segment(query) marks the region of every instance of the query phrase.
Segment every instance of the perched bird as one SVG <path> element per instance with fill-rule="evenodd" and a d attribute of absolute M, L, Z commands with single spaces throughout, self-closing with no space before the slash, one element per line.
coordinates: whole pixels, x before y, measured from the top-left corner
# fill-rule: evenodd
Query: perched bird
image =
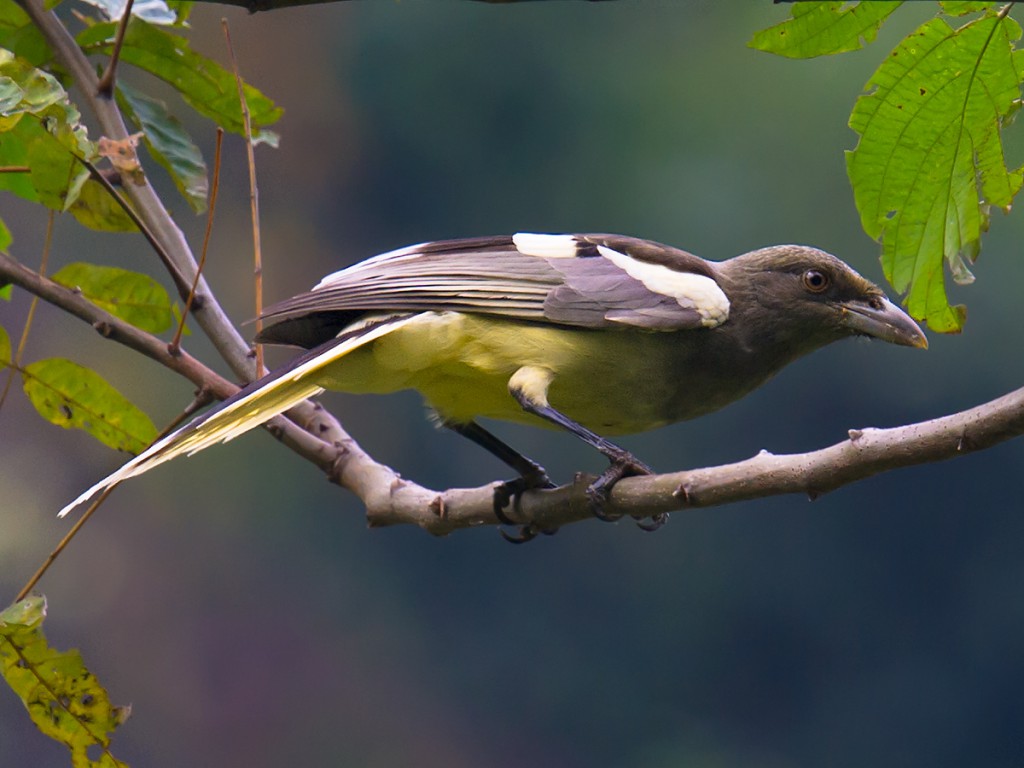
<path fill-rule="evenodd" d="M 608 457 L 611 466 L 587 489 L 595 513 L 600 516 L 612 486 L 623 476 L 650 472 L 645 464 L 601 435 L 636 433 L 712 412 L 745 395 L 800 356 L 845 337 L 866 336 L 916 348 L 928 346 L 922 330 L 874 285 L 834 256 L 809 246 L 783 245 L 760 249 L 716 263 L 672 247 L 623 235 L 521 235 L 433 242 L 385 253 L 326 276 L 311 290 L 270 307 L 257 342 L 302 346 L 309 351 L 160 440 L 65 507 L 64 514 L 99 491 L 181 454 L 192 454 L 218 442 L 229 440 L 325 389 L 357 393 L 385 393 L 411 388 L 419 391 L 444 425 L 476 442 L 519 473 L 496 497 L 496 510 L 527 488 L 553 486 L 544 470 L 477 424 L 478 417 L 566 429 Z"/>

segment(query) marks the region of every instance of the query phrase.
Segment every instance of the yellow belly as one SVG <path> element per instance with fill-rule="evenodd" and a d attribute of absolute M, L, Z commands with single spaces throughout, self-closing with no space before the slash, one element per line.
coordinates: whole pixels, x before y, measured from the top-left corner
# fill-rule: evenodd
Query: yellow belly
<path fill-rule="evenodd" d="M 455 313 L 425 313 L 412 322 L 354 351 L 327 368 L 318 382 L 325 388 L 355 393 L 384 393 L 416 388 L 444 419 L 460 422 L 482 417 L 551 426 L 524 411 L 508 392 L 508 381 L 519 368 L 528 365 L 548 369 L 554 374 L 548 394 L 550 404 L 569 417 L 602 434 L 621 434 L 648 430 L 693 414 L 674 413 L 671 404 L 679 391 L 675 375 L 666 375 L 666 363 L 672 359 L 675 334 L 631 330 L 596 330 L 556 328 Z"/>

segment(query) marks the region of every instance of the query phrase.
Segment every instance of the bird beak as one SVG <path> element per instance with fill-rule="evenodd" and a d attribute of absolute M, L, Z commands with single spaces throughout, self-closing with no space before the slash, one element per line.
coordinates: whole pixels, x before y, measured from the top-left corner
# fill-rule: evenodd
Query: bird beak
<path fill-rule="evenodd" d="M 928 341 L 918 324 L 907 314 L 884 296 L 877 299 L 881 302 L 878 306 L 871 305 L 878 303 L 857 300 L 839 303 L 838 308 L 842 316 L 842 324 L 856 333 L 876 338 L 891 343 L 925 349 L 928 347 Z"/>

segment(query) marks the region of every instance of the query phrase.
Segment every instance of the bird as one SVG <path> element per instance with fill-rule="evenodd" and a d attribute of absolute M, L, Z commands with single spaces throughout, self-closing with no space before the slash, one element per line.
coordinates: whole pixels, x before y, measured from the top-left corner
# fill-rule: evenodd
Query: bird
<path fill-rule="evenodd" d="M 622 477 L 651 473 L 649 466 L 608 439 L 699 417 L 742 398 L 797 358 L 836 341 L 861 336 L 910 347 L 928 348 L 923 330 L 878 287 L 834 255 L 806 245 L 775 245 L 716 262 L 652 241 L 618 234 L 520 234 L 427 242 L 383 253 L 325 276 L 313 289 L 268 307 L 255 342 L 299 347 L 307 351 L 156 442 L 65 506 L 61 516 L 103 490 L 185 453 L 190 455 L 240 435 L 326 389 L 365 394 L 417 389 L 441 424 L 470 439 L 516 471 L 519 477 L 498 486 L 494 508 L 501 522 L 509 500 L 529 489 L 555 487 L 545 470 L 480 425 L 479 419 L 495 419 L 565 430 L 606 456 L 610 465 L 586 490 L 593 512 L 602 519 L 611 489 Z M 527 540 L 537 533 L 524 527 L 513 540 Z"/>

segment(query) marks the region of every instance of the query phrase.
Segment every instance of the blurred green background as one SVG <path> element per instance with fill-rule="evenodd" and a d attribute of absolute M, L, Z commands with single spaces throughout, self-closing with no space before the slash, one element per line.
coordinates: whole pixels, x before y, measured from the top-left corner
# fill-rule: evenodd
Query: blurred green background
<path fill-rule="evenodd" d="M 788 497 L 675 514 L 663 530 L 647 535 L 630 524 L 582 523 L 523 547 L 508 546 L 491 528 L 434 539 L 414 528 L 367 531 L 359 503 L 259 431 L 194 459 L 177 461 L 119 489 L 41 583 L 51 608 L 46 632 L 57 647 L 78 646 L 118 703 L 133 703 L 134 715 L 115 737 L 114 754 L 134 766 L 640 766 L 1020 766 L 1024 757 L 1024 514 L 1024 444 L 1020 440 L 954 462 L 888 473 L 810 502 Z M 810 62 L 785 61 L 744 47 L 753 32 L 789 14 L 768 2 L 633 0 L 490 5 L 466 2 L 369 0 L 250 16 L 220 5 L 195 9 L 195 47 L 223 60 L 219 17 L 228 16 L 243 72 L 285 107 L 281 148 L 258 153 L 268 301 L 308 288 L 324 273 L 383 250 L 429 239 L 526 231 L 611 231 L 663 240 L 716 260 L 780 241 L 816 244 L 879 281 L 878 248 L 860 230 L 841 154 L 855 143 L 845 120 L 862 85 L 895 42 L 935 9 L 929 2 L 901 9 L 867 51 Z M 927 353 L 866 342 L 840 343 L 792 366 L 755 394 L 717 415 L 622 441 L 661 471 L 739 460 L 761 449 L 804 452 L 841 440 L 850 427 L 897 425 L 962 409 L 1024 384 L 1021 216 L 996 217 L 972 287 L 953 292 L 971 311 L 962 336 L 936 338 Z M 0 584 L 9 601 L 69 525 L 54 510 L 123 460 L 87 437 L 42 423 L 16 391 L 0 415 Z M 482 484 L 508 472 L 469 442 L 431 427 L 415 394 L 325 398 L 359 441 L 405 475 L 432 488 Z M 190 386 L 43 306 L 31 336 L 28 360 L 58 353 L 97 367 L 162 424 L 191 399 Z M 209 276 L 233 318 L 252 317 L 245 148 L 229 139 Z M 142 238 L 98 236 L 60 220 L 50 264 L 88 258 L 159 272 Z M 35 731 L 13 694 L 0 692 L 0 765 L 66 766 L 67 754 Z M 499 425 L 497 431 L 560 478 L 604 466 L 600 456 L 560 434 Z M 43 221 L 32 208 L 5 196 L 0 213 L 15 229 L 17 257 L 37 264 Z M 0 306 L 0 321 L 16 336 L 28 299 Z M 167 193 L 196 248 L 203 226 Z M 190 122 L 212 158 L 212 128 Z M 193 335 L 188 348 L 212 361 L 208 346 Z M 1024 159 L 1021 140 L 1010 137 L 1012 159 Z"/>

